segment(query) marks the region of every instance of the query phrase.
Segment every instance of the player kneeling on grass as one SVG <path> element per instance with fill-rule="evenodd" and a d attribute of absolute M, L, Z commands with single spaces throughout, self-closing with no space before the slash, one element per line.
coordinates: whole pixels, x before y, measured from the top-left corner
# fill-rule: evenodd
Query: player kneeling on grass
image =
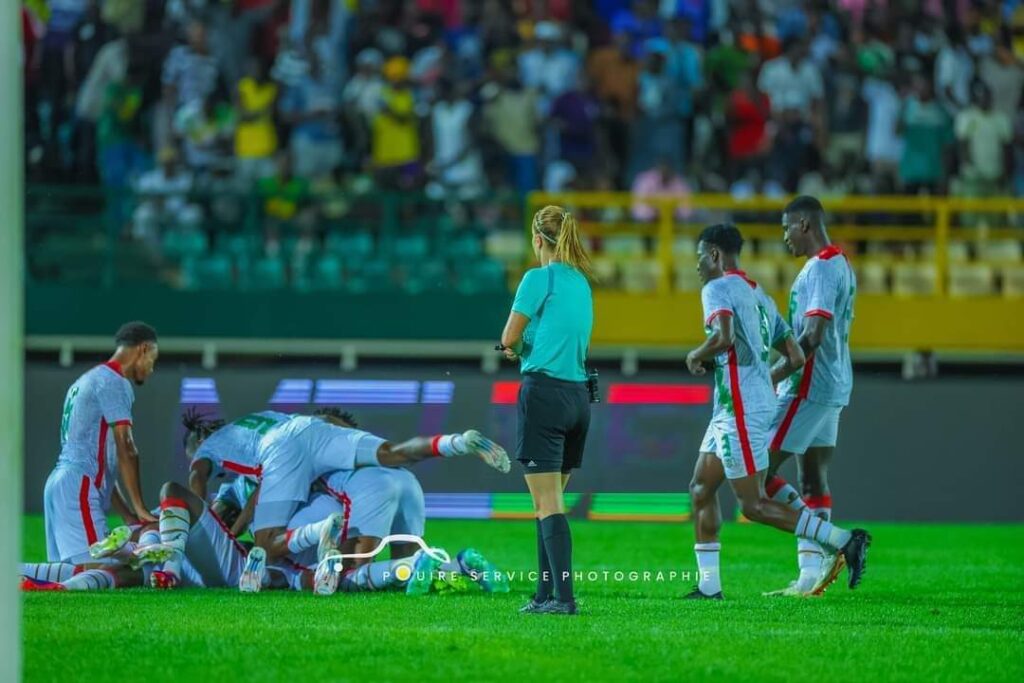
<path fill-rule="evenodd" d="M 334 513 L 342 515 L 342 528 L 338 551 L 346 557 L 338 587 L 345 592 L 388 589 L 405 586 L 409 594 L 421 594 L 429 591 L 434 584 L 457 589 L 468 589 L 467 577 L 488 592 L 508 591 L 508 580 L 476 550 L 468 548 L 460 552 L 455 560 L 445 559 L 447 554 L 424 551 L 418 543 L 406 541 L 389 543 L 391 559 L 387 561 L 370 561 L 383 549 L 382 540 L 394 535 L 421 539 L 424 533 L 425 511 L 423 492 L 414 474 L 403 468 L 366 466 L 353 470 L 336 471 L 315 482 L 310 502 L 298 511 L 289 522 L 290 547 L 295 549 L 305 544 L 302 539 L 311 540 L 312 526 Z M 265 563 L 265 552 L 250 553 L 251 572 L 244 572 L 240 586 L 247 591 L 258 591 L 267 579 L 259 575 Z M 284 569 L 325 564 L 318 547 L 294 551 L 282 565 Z M 324 408 L 316 414 L 338 427 L 354 429 L 358 426 L 350 414 L 334 408 Z M 329 590 L 328 581 L 320 584 L 321 592 Z M 299 588 L 294 579 L 303 578 L 293 572 L 293 587 Z"/>
<path fill-rule="evenodd" d="M 850 589 L 858 585 L 864 571 L 870 535 L 862 529 L 847 531 L 805 511 L 799 512 L 765 496 L 764 477 L 768 464 L 768 434 L 776 406 L 767 358 L 772 340 L 753 289 L 743 276 L 725 273 L 724 253 L 738 253 L 739 231 L 731 225 L 713 225 L 702 231 L 698 244 L 698 275 L 704 284 L 701 294 L 707 340 L 687 355 L 686 365 L 695 376 L 705 374 L 705 363 L 713 362 L 715 375 L 714 412 L 698 458 L 690 487 L 696 536 L 695 550 L 700 578 L 698 586 L 686 597 L 722 599 L 719 565 L 721 519 L 717 503 L 717 490 L 727 477 L 744 513 L 749 520 L 790 532 L 839 552 L 848 564 Z"/>
<path fill-rule="evenodd" d="M 337 539 L 337 534 L 328 534 L 322 529 L 306 532 L 288 531 L 287 524 L 302 503 L 308 499 L 310 487 L 323 475 L 336 471 L 368 466 L 399 467 L 437 456 L 448 457 L 475 455 L 499 471 L 506 472 L 510 469 L 509 459 L 504 449 L 474 430 L 459 434 L 419 437 L 395 445 L 371 433 L 336 425 L 318 416 L 295 416 L 271 429 L 261 440 L 256 460 L 262 477 L 252 525 L 256 543 L 271 561 L 310 546 L 310 534 L 323 532 L 319 544 L 317 593 L 332 594 L 336 588 L 339 562 L 325 561 L 329 556 L 338 555 L 338 548 L 330 544 Z"/>
<path fill-rule="evenodd" d="M 248 551 L 231 533 L 226 523 L 199 497 L 182 485 L 168 481 L 161 487 L 159 526 L 160 544 L 142 546 L 134 552 L 139 563 L 163 565 L 150 573 L 150 584 L 155 588 L 173 588 L 182 584 L 183 568 L 186 558 L 200 577 L 202 585 L 208 587 L 230 587 L 238 584 Z"/>

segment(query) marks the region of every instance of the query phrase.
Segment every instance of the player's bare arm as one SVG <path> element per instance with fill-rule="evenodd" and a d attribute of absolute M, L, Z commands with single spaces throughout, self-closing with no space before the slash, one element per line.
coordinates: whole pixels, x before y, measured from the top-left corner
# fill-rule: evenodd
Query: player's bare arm
<path fill-rule="evenodd" d="M 517 360 L 523 348 L 523 335 L 526 328 L 530 321 L 530 318 L 518 312 L 513 311 L 510 314 L 505 327 L 501 336 L 501 344 L 505 347 L 504 354 L 510 360 Z"/>
<path fill-rule="evenodd" d="M 112 507 L 117 514 L 121 517 L 125 524 L 132 524 L 138 521 L 135 513 L 125 500 L 121 490 L 121 485 L 118 481 L 111 495 L 111 501 Z"/>
<path fill-rule="evenodd" d="M 253 493 L 248 499 L 231 526 L 231 534 L 237 537 L 244 533 L 248 529 L 252 522 L 255 509 L 258 499 L 260 488 L 258 485 Z"/>
<path fill-rule="evenodd" d="M 130 424 L 118 424 L 113 427 L 118 464 L 129 504 L 134 509 L 136 517 L 143 522 L 158 522 L 157 518 L 150 513 L 143 500 L 140 483 L 138 450 L 134 441 Z"/>
<path fill-rule="evenodd" d="M 828 326 L 831 322 L 830 319 L 821 315 L 811 315 L 806 318 L 803 330 L 799 338 L 798 342 L 806 357 L 810 357 L 817 349 L 821 344 Z"/>
<path fill-rule="evenodd" d="M 799 343 L 790 333 L 773 347 L 782 355 L 771 368 L 771 379 L 773 384 L 777 385 L 803 367 L 806 362 L 806 357 Z"/>
<path fill-rule="evenodd" d="M 190 469 L 189 480 L 189 488 L 194 493 L 202 500 L 206 500 L 207 494 L 207 484 L 212 471 L 212 466 L 210 461 L 206 459 L 200 459 L 193 462 Z"/>
<path fill-rule="evenodd" d="M 703 375 L 705 370 L 702 364 L 713 359 L 733 345 L 735 338 L 731 315 L 718 315 L 712 323 L 713 331 L 701 345 L 687 354 L 686 363 L 690 372 L 695 375 Z"/>

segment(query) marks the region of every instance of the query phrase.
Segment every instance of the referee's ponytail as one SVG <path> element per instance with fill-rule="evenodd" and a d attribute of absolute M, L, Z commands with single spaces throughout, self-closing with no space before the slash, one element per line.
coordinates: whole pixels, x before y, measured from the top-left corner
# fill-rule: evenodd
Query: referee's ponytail
<path fill-rule="evenodd" d="M 581 272 L 589 279 L 593 279 L 593 271 L 590 257 L 581 239 L 576 218 L 568 211 L 561 207 L 550 205 L 539 210 L 534 216 L 533 228 L 545 241 L 554 246 L 554 258 L 559 261 Z"/>

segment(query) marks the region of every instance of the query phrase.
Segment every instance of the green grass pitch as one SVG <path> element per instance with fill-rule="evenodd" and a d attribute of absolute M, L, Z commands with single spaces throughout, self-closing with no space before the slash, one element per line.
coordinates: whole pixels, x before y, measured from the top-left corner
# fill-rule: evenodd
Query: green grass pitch
<path fill-rule="evenodd" d="M 23 617 L 24 673 L 26 681 L 296 681 L 509 681 L 727 681 L 1024 680 L 1024 526 L 871 525 L 874 541 L 864 582 L 855 592 L 837 584 L 822 599 L 766 599 L 759 592 L 783 586 L 795 573 L 794 539 L 750 524 L 728 524 L 723 533 L 724 603 L 691 603 L 676 599 L 691 587 L 683 581 L 581 582 L 577 587 L 583 617 L 521 616 L 516 611 L 532 591 L 526 580 L 515 582 L 512 595 L 453 594 L 409 598 L 400 594 L 339 595 L 329 598 L 285 592 L 243 595 L 231 590 L 189 590 L 166 594 L 140 589 L 88 594 L 25 594 Z M 690 526 L 665 524 L 574 522 L 573 529 L 578 570 L 680 570 L 692 568 Z M 534 568 L 533 523 L 502 521 L 430 521 L 427 540 L 452 551 L 475 545 L 507 571 Z M 41 518 L 29 517 L 24 526 L 25 560 L 41 560 L 45 553 Z"/>

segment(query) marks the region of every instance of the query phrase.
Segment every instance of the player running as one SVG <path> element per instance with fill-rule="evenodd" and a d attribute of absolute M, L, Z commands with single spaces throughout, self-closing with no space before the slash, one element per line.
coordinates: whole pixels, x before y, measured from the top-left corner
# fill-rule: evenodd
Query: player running
<path fill-rule="evenodd" d="M 56 467 L 48 477 L 44 490 L 44 509 L 48 561 L 82 565 L 91 561 L 88 547 L 107 535 L 106 517 L 111 508 L 128 522 L 156 522 L 143 501 L 140 485 L 138 455 L 132 432 L 133 383 L 141 386 L 152 373 L 158 356 L 157 335 L 153 328 L 141 321 L 123 324 L 115 336 L 116 349 L 110 360 L 84 373 L 68 390 L 64 403 L 60 432 L 61 448 Z"/>
<path fill-rule="evenodd" d="M 694 375 L 705 375 L 705 363 L 714 362 L 715 390 L 712 420 L 699 455 L 690 487 L 694 508 L 702 511 L 695 516 L 696 554 L 700 576 L 699 585 L 686 597 L 690 599 L 722 599 L 719 565 L 719 535 L 721 520 L 711 505 L 722 482 L 727 478 L 747 518 L 818 542 L 841 553 L 848 563 L 850 588 L 857 587 L 863 574 L 870 537 L 862 528 L 846 531 L 810 514 L 766 497 L 762 486 L 768 465 L 768 440 L 775 399 L 769 373 L 768 355 L 772 340 L 753 288 L 742 276 L 725 273 L 724 253 L 737 251 L 735 229 L 724 225 L 712 225 L 701 233 L 698 245 L 698 273 L 704 285 L 701 293 L 707 339 L 686 356 L 687 367 Z"/>
<path fill-rule="evenodd" d="M 823 207 L 816 198 L 800 195 L 787 206 L 782 217 L 784 240 L 793 256 L 808 258 L 792 286 L 789 299 L 789 321 L 807 360 L 803 369 L 782 358 L 772 369 L 772 380 L 779 385 L 776 413 L 771 427 L 770 460 L 766 490 L 770 496 L 797 509 L 807 507 L 811 514 L 830 521 L 832 504 L 826 473 L 837 441 L 840 414 L 849 401 L 853 382 L 849 337 L 854 311 L 856 280 L 853 270 L 840 248 L 832 243 L 826 232 Z M 842 571 L 843 556 L 828 554 L 812 538 L 798 541 L 799 578 L 786 587 L 769 595 L 820 595 Z M 792 455 L 796 455 L 800 493 L 774 473 Z"/>

